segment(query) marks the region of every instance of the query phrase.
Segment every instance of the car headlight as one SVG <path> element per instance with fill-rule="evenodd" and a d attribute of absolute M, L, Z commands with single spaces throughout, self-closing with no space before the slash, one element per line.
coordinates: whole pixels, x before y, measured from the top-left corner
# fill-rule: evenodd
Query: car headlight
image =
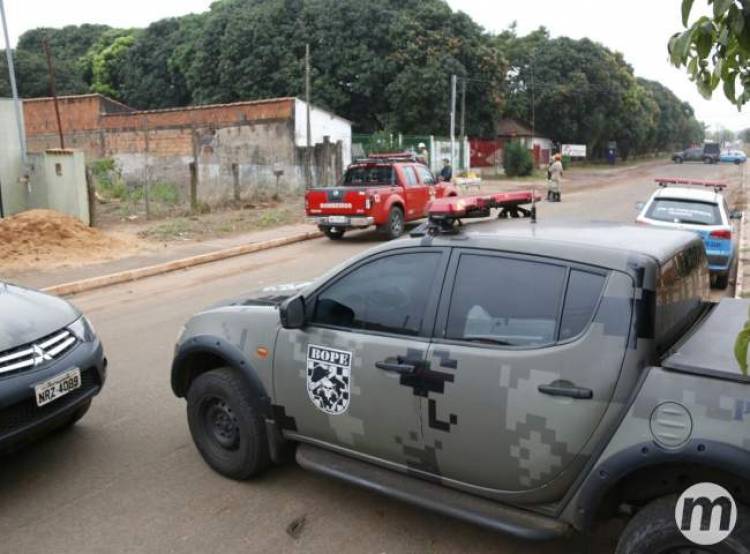
<path fill-rule="evenodd" d="M 68 328 L 77 338 L 83 342 L 90 342 L 94 341 L 96 337 L 93 326 L 85 316 L 81 316 L 78 320 L 71 324 Z"/>

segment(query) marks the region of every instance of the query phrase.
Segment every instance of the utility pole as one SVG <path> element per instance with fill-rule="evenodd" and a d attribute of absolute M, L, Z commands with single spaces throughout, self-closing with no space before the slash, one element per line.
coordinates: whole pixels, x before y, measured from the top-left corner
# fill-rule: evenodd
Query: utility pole
<path fill-rule="evenodd" d="M 455 167 L 455 158 L 454 154 L 455 148 L 455 137 L 456 115 L 457 78 L 455 74 L 451 76 L 451 100 L 450 123 L 450 162 L 452 167 Z"/>
<path fill-rule="evenodd" d="M 46 37 L 43 41 L 43 46 L 47 60 L 49 76 L 50 92 L 53 99 L 57 122 L 60 144 L 60 149 L 65 149 L 64 137 L 63 133 L 61 120 L 58 100 L 56 90 L 56 83 L 54 69 L 51 56 L 48 39 Z"/>
<path fill-rule="evenodd" d="M 466 77 L 462 78 L 461 101 L 460 130 L 460 151 L 459 162 L 461 170 L 465 170 L 467 166 L 465 158 L 465 145 L 466 141 L 465 128 L 466 95 Z"/>
<path fill-rule="evenodd" d="M 534 59 L 533 57 L 530 65 L 531 73 L 531 116 L 532 138 L 532 149 L 533 147 L 533 140 L 535 136 L 535 88 L 534 65 Z"/>
<path fill-rule="evenodd" d="M 2 19 L 2 23 L 6 49 L 5 47 L 11 89 L 14 102 L 16 123 L 19 142 L 21 150 L 23 164 L 26 165 L 27 161 L 27 151 L 25 134 L 23 126 L 22 111 L 20 100 L 18 95 L 13 58 L 9 36 L 6 19 L 3 0 L 0 0 L 0 19 Z"/>
<path fill-rule="evenodd" d="M 312 188 L 311 148 L 312 144 L 311 131 L 310 83 L 310 48 L 309 43 L 306 44 L 305 67 L 305 87 L 306 109 L 306 145 L 305 168 L 306 188 Z"/>

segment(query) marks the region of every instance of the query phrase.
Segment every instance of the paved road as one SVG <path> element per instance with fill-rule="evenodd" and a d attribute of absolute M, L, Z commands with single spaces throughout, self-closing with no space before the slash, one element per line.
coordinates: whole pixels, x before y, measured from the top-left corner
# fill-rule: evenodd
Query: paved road
<path fill-rule="evenodd" d="M 58 434 L 13 456 L 0 459 L 0 552 L 48 553 L 53 552 L 213 552 L 220 548 L 226 552 L 450 552 L 555 553 L 584 551 L 581 542 L 534 544 L 508 538 L 302 471 L 293 464 L 274 469 L 258 480 L 240 484 L 219 477 L 204 464 L 193 446 L 187 430 L 184 402 L 173 397 L 168 384 L 173 343 L 183 322 L 196 310 L 223 298 L 273 283 L 306 280 L 377 242 L 373 234 L 361 233 L 336 244 L 321 239 L 81 295 L 73 301 L 90 316 L 106 346 L 110 362 L 110 381 L 85 419 L 72 430 Z M 574 179 L 561 205 L 540 205 L 540 220 L 578 218 L 632 221 L 635 201 L 648 197 L 652 176 L 675 174 L 699 178 L 738 177 L 735 167 L 653 165 L 612 174 L 592 184 L 591 177 Z M 598 533 L 592 552 L 612 552 L 611 532 Z M 285 532 L 289 523 L 304 517 L 306 522 L 296 540 Z"/>

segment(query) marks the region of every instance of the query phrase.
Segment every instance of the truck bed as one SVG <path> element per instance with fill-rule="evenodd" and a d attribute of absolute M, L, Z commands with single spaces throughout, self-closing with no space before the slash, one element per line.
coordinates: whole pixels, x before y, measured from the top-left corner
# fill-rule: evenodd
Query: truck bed
<path fill-rule="evenodd" d="M 687 339 L 678 345 L 675 351 L 664 360 L 662 365 L 665 369 L 709 376 L 746 383 L 750 383 L 750 374 L 744 373 L 738 360 L 738 356 L 744 356 L 747 360 L 747 350 L 735 346 L 742 342 L 742 330 L 748 325 L 746 332 L 750 337 L 750 300 L 725 298 L 721 300 L 696 326 Z"/>

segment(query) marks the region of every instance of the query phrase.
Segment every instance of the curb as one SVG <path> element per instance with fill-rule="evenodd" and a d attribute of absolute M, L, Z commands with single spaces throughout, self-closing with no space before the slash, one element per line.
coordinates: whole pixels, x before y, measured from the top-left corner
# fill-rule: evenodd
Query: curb
<path fill-rule="evenodd" d="M 124 283 L 179 270 L 243 255 L 258 252 L 317 238 L 322 237 L 323 233 L 319 231 L 310 231 L 267 241 L 238 246 L 163 263 L 101 276 L 80 280 L 53 286 L 42 289 L 43 292 L 60 296 L 84 292 L 108 286 Z"/>
<path fill-rule="evenodd" d="M 738 250 L 737 257 L 737 265 L 734 298 L 743 298 L 744 276 L 745 266 L 748 261 L 746 251 L 744 244 L 745 240 L 749 237 L 750 230 L 747 228 L 748 224 L 748 214 L 744 213 L 740 223 L 739 235 L 737 245 Z M 740 194 L 741 196 L 741 209 L 745 212 L 748 204 L 746 185 L 745 182 L 745 164 L 743 164 L 741 172 Z"/>

